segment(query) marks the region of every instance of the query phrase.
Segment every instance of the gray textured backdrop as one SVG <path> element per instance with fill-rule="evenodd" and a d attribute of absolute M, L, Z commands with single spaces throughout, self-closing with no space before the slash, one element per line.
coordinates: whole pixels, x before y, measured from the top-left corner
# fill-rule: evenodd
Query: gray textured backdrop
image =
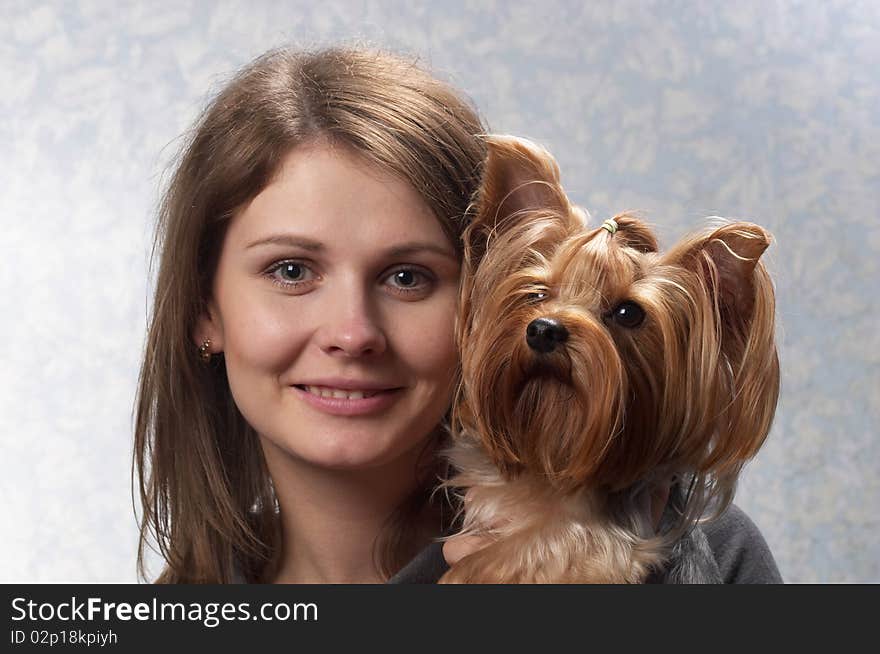
<path fill-rule="evenodd" d="M 599 220 L 621 209 L 641 209 L 658 227 L 666 245 L 711 214 L 747 218 L 767 226 L 778 239 L 767 258 L 777 283 L 783 386 L 778 417 L 766 447 L 746 471 L 737 500 L 763 529 L 787 581 L 880 581 L 880 444 L 880 345 L 876 283 L 880 245 L 880 2 L 540 2 L 347 2 L 3 2 L 0 6 L 0 211 L 3 264 L 0 277 L 0 581 L 133 581 L 136 537 L 129 483 L 132 402 L 148 304 L 147 256 L 155 203 L 164 168 L 204 101 L 233 70 L 267 48 L 285 43 L 309 45 L 362 41 L 410 53 L 470 94 L 494 130 L 524 135 L 544 143 L 557 155 L 569 193 Z"/>

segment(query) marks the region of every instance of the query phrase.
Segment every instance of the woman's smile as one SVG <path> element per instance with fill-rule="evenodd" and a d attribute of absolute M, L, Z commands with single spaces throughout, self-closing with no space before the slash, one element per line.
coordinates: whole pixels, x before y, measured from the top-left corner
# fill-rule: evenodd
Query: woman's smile
<path fill-rule="evenodd" d="M 310 406 L 320 411 L 331 415 L 346 416 L 355 416 L 375 414 L 387 409 L 396 402 L 405 389 L 401 388 L 368 391 L 360 390 L 349 390 L 319 386 L 297 386 L 292 387 L 297 393 L 300 398 Z"/>

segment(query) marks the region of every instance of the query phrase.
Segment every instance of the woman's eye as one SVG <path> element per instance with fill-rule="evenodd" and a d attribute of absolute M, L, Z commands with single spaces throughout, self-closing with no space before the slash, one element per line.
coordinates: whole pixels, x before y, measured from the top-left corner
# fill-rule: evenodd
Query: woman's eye
<path fill-rule="evenodd" d="M 398 293 L 423 293 L 430 288 L 433 278 L 426 273 L 414 268 L 401 268 L 392 272 L 385 278 L 387 283 Z"/>
<path fill-rule="evenodd" d="M 625 301 L 615 307 L 611 313 L 611 318 L 618 324 L 623 327 L 631 329 L 638 327 L 644 321 L 645 313 L 643 309 L 636 303 L 632 301 Z"/>
<path fill-rule="evenodd" d="M 285 261 L 276 264 L 271 268 L 267 272 L 274 282 L 282 286 L 294 286 L 306 282 L 311 281 L 315 276 L 313 272 L 308 266 L 303 263 L 294 261 Z"/>
<path fill-rule="evenodd" d="M 403 287 L 411 287 L 415 285 L 417 281 L 415 273 L 410 270 L 403 270 L 395 273 L 393 276 L 395 283 Z"/>

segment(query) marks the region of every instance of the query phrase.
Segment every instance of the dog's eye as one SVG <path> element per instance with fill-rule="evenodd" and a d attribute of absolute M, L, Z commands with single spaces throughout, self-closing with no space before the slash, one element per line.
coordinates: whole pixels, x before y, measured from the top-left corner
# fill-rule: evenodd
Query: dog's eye
<path fill-rule="evenodd" d="M 645 317 L 645 312 L 639 305 L 631 301 L 625 301 L 618 305 L 611 313 L 611 318 L 619 325 L 626 328 L 635 328 L 642 324 Z"/>
<path fill-rule="evenodd" d="M 529 293 L 528 298 L 529 302 L 533 303 L 537 303 L 542 301 L 546 299 L 548 295 L 546 292 L 541 291 L 537 292 Z"/>

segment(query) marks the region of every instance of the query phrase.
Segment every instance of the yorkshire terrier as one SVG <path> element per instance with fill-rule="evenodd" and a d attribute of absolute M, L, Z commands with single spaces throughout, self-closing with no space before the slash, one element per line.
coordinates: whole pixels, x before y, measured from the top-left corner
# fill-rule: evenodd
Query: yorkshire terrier
<path fill-rule="evenodd" d="M 695 558 L 712 556 L 697 524 L 729 506 L 741 468 L 761 447 L 771 426 L 778 397 L 779 367 L 774 337 L 774 294 L 770 277 L 759 260 L 772 239 L 764 229 L 748 222 L 721 222 L 683 239 L 663 255 L 648 224 L 626 212 L 591 228 L 587 212 L 571 204 L 563 191 L 555 158 L 537 144 L 510 136 L 490 136 L 482 183 L 473 206 L 473 220 L 464 234 L 465 259 L 456 336 L 462 359 L 462 381 L 453 404 L 451 462 L 456 474 L 445 484 L 463 493 L 462 534 L 484 535 L 490 544 L 455 563 L 440 583 L 643 583 L 652 572 L 675 569 L 666 579 L 688 583 L 709 582 Z M 674 490 L 659 530 L 651 510 L 652 499 L 671 486 Z"/>

